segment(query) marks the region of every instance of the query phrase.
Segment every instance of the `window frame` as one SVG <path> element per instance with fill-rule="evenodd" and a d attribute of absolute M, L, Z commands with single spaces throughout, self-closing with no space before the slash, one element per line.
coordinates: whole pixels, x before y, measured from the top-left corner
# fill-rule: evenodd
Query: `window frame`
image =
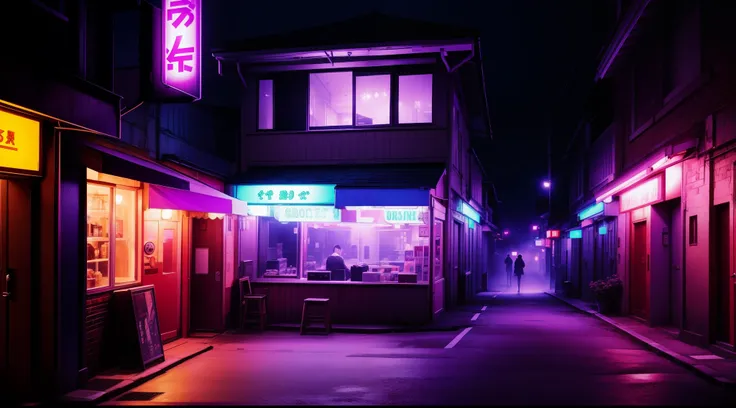
<path fill-rule="evenodd" d="M 399 96 L 399 80 L 400 76 L 424 75 L 431 75 L 432 81 L 432 101 L 436 100 L 435 83 L 436 73 L 434 67 L 430 65 L 406 65 L 408 66 L 389 67 L 341 68 L 318 70 L 307 70 L 307 90 L 306 94 L 307 102 L 305 115 L 306 119 L 306 127 L 303 131 L 312 132 L 358 130 L 374 129 L 409 128 L 422 128 L 433 127 L 437 125 L 437 118 L 434 111 L 434 102 L 433 104 L 432 121 L 420 123 L 399 123 L 399 110 L 398 106 Z M 349 71 L 352 75 L 352 125 L 311 126 L 309 111 L 311 107 L 311 74 L 336 73 Z M 378 75 L 390 75 L 390 95 L 389 124 L 356 125 L 356 77 L 361 76 L 375 76 Z M 294 132 L 276 129 L 276 113 L 275 90 L 278 86 L 279 78 L 277 73 L 257 77 L 258 84 L 256 93 L 255 128 L 255 133 L 284 132 Z M 272 81 L 274 91 L 272 96 L 273 110 L 273 129 L 260 129 L 260 83 L 264 80 Z"/>
<path fill-rule="evenodd" d="M 91 288 L 85 288 L 87 296 L 132 287 L 139 286 L 142 280 L 139 254 L 141 225 L 139 221 L 142 216 L 141 195 L 141 187 L 136 188 L 128 186 L 123 186 L 103 181 L 85 179 L 85 199 L 88 193 L 87 185 L 94 185 L 107 187 L 111 190 L 109 215 L 110 217 L 110 226 L 111 238 L 108 242 L 108 285 Z M 116 193 L 118 188 L 135 192 L 135 207 L 136 213 L 134 219 L 135 224 L 134 251 L 135 262 L 133 263 L 135 280 L 115 285 L 115 268 L 116 250 L 114 245 L 116 206 L 115 201 Z M 85 217 L 89 215 L 89 210 L 86 206 L 86 199 L 85 201 Z M 84 246 L 86 249 L 87 239 L 87 233 L 85 230 Z M 86 276 L 86 272 L 87 260 L 85 255 L 85 274 L 82 276 Z"/>
<path fill-rule="evenodd" d="M 265 132 L 274 131 L 275 123 L 276 123 L 275 110 L 276 103 L 275 102 L 275 91 L 274 91 L 276 80 L 270 77 L 268 78 L 257 78 L 257 93 L 256 98 L 257 102 L 256 117 L 256 130 L 259 132 Z M 260 118 L 261 108 L 261 85 L 262 81 L 271 81 L 271 128 L 267 129 L 265 128 L 261 128 Z"/>

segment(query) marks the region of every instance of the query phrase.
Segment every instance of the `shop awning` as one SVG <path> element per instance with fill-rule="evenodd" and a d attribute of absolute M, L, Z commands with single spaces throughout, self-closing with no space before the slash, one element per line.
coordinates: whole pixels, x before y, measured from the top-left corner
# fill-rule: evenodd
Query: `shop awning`
<path fill-rule="evenodd" d="M 179 210 L 214 213 L 241 215 L 247 215 L 247 204 L 243 202 L 193 179 L 189 180 L 190 190 L 183 190 L 152 184 L 148 188 L 148 207 L 150 208 Z"/>
<path fill-rule="evenodd" d="M 99 172 L 149 183 L 148 196 L 148 208 L 180 210 L 241 215 L 247 215 L 247 207 L 246 203 L 236 199 L 203 183 L 158 163 L 115 150 L 111 148 L 94 144 L 88 144 L 89 148 L 85 155 L 85 164 L 90 168 Z"/>
<path fill-rule="evenodd" d="M 186 177 L 160 164 L 128 154 L 103 146 L 89 144 L 87 150 L 83 156 L 86 166 L 96 171 L 103 173 L 148 183 L 184 190 L 189 190 L 190 184 Z"/>
<path fill-rule="evenodd" d="M 342 208 L 349 206 L 427 206 L 429 202 L 429 192 L 436 187 L 445 169 L 444 163 L 418 163 L 412 164 L 349 165 L 259 167 L 250 168 L 247 172 L 231 180 L 229 184 L 242 185 L 296 184 L 304 185 L 335 184 L 335 207 Z"/>

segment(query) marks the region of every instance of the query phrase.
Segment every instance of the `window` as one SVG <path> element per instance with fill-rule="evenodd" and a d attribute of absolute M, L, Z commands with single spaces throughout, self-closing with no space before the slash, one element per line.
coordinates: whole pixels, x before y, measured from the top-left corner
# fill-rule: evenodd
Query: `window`
<path fill-rule="evenodd" d="M 273 80 L 260 80 L 258 88 L 259 96 L 259 107 L 258 130 L 268 130 L 273 129 L 274 112 L 273 91 Z"/>
<path fill-rule="evenodd" d="M 663 96 L 666 97 L 683 86 L 687 85 L 699 75 L 701 66 L 700 27 L 699 21 L 700 17 L 697 2 L 687 1 L 672 1 L 667 3 L 666 26 L 665 30 L 664 51 L 665 65 L 663 79 Z"/>
<path fill-rule="evenodd" d="M 356 116 L 355 121 L 356 125 L 384 125 L 390 123 L 391 79 L 391 75 L 373 75 L 369 76 L 356 76 Z"/>
<path fill-rule="evenodd" d="M 309 127 L 348 126 L 353 125 L 353 75 L 351 71 L 345 72 L 311 73 L 309 79 Z"/>
<path fill-rule="evenodd" d="M 432 74 L 422 74 L 420 75 L 405 75 L 399 77 L 399 124 L 418 123 L 432 123 Z"/>
<path fill-rule="evenodd" d="M 350 266 L 365 264 L 370 268 L 361 277 L 361 281 L 398 282 L 398 273 L 417 273 L 417 282 L 427 282 L 429 278 L 429 238 L 420 236 L 420 226 L 415 224 L 326 223 L 305 223 L 306 239 L 307 243 L 304 272 L 325 270 L 327 258 L 333 253 L 333 248 L 337 245 L 341 246 L 343 260 L 348 269 L 346 279 L 351 279 Z"/>
<path fill-rule="evenodd" d="M 87 210 L 86 245 L 87 251 L 86 275 L 87 289 L 104 289 L 123 284 L 135 283 L 139 279 L 137 259 L 139 214 L 139 182 L 102 174 L 88 169 L 87 196 Z"/>
<path fill-rule="evenodd" d="M 276 275 L 296 275 L 296 270 L 293 268 L 297 265 L 298 257 L 298 223 L 294 222 L 281 222 L 272 217 L 259 217 L 260 221 L 259 230 L 259 266 L 258 275 L 265 277 Z"/>
<path fill-rule="evenodd" d="M 444 222 L 441 220 L 435 220 L 434 225 L 434 254 L 433 258 L 435 266 L 434 267 L 434 280 L 436 281 L 444 278 L 443 273 L 443 234 Z"/>
<path fill-rule="evenodd" d="M 698 245 L 698 228 L 697 215 L 694 215 L 689 217 L 689 245 L 694 246 Z"/>

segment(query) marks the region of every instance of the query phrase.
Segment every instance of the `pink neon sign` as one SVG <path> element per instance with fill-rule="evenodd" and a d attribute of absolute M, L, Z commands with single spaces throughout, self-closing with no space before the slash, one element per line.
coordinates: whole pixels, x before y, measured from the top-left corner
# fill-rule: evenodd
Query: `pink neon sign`
<path fill-rule="evenodd" d="M 620 195 L 620 211 L 623 212 L 643 207 L 654 203 L 662 199 L 661 194 L 661 177 L 657 177 L 647 181 L 632 189 Z"/>
<path fill-rule="evenodd" d="M 178 90 L 197 99 L 201 97 L 201 0 L 163 0 L 162 24 L 163 49 L 162 68 L 163 76 L 162 81 L 165 85 Z"/>

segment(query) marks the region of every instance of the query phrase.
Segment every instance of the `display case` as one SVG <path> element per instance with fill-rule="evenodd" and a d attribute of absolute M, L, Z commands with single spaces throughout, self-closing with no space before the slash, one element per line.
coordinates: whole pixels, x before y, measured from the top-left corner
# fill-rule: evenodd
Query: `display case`
<path fill-rule="evenodd" d="M 86 276 L 88 289 L 108 286 L 110 277 L 110 236 L 111 204 L 112 188 L 104 185 L 88 184 L 87 201 L 87 269 Z"/>

